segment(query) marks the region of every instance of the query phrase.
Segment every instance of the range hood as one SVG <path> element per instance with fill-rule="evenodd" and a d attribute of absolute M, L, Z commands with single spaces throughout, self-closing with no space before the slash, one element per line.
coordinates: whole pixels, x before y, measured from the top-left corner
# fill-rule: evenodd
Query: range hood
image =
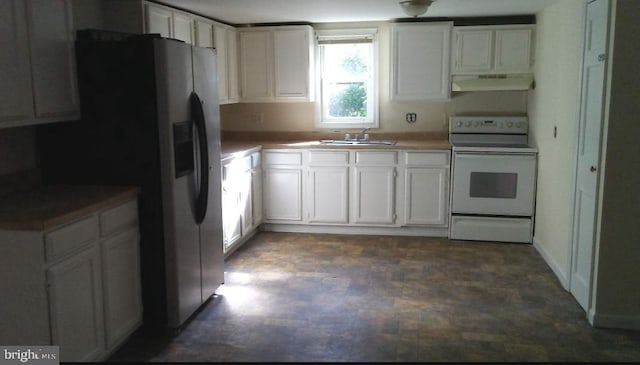
<path fill-rule="evenodd" d="M 534 85 L 533 74 L 495 74 L 491 75 L 454 75 L 452 79 L 451 91 L 503 91 L 526 90 L 533 89 Z"/>

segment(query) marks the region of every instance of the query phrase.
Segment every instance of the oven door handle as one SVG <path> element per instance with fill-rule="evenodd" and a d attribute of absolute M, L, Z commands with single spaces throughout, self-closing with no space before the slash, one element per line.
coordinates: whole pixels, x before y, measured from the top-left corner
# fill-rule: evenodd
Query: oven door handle
<path fill-rule="evenodd" d="M 487 151 L 477 151 L 475 152 L 454 152 L 454 156 L 473 157 L 480 157 L 488 155 L 512 156 L 536 156 L 536 152 L 509 152 Z"/>

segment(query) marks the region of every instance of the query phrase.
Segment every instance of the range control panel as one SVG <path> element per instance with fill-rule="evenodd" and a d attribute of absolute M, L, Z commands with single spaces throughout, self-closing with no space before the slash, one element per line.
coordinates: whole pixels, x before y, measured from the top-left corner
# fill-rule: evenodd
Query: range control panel
<path fill-rule="evenodd" d="M 504 134 L 528 134 L 528 118 L 525 116 L 452 116 L 450 118 L 449 129 L 450 133 L 471 133 Z"/>

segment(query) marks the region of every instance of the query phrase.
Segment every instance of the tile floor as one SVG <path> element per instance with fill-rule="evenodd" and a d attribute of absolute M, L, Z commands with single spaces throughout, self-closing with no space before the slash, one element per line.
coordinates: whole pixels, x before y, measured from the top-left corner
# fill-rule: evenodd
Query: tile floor
<path fill-rule="evenodd" d="M 274 362 L 471 362 L 528 361 L 543 362 L 640 361 L 640 331 L 597 329 L 588 324 L 584 312 L 571 295 L 562 288 L 557 279 L 532 245 L 457 241 L 417 237 L 353 236 L 278 233 L 262 232 L 237 250 L 226 262 L 226 282 L 177 337 L 168 339 L 141 329 L 107 361 Z"/>

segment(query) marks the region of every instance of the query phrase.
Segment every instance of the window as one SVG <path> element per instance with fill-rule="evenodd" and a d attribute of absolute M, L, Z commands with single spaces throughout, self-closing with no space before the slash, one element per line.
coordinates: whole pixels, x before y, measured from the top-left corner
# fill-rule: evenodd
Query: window
<path fill-rule="evenodd" d="M 322 30 L 317 32 L 318 44 L 318 57 L 316 63 L 318 79 L 318 84 L 316 107 L 316 127 L 323 128 L 363 128 L 378 127 L 377 60 L 377 42 L 375 29 L 354 29 L 350 30 Z"/>

